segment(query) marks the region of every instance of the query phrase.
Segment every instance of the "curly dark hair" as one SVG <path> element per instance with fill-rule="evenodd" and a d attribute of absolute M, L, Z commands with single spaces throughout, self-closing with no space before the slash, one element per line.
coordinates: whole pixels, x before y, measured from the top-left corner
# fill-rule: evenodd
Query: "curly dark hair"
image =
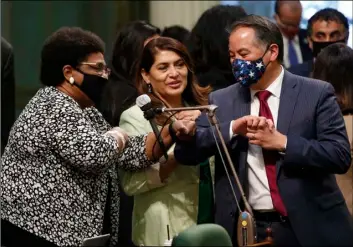
<path fill-rule="evenodd" d="M 41 56 L 41 60 L 40 79 L 43 84 L 49 86 L 56 86 L 65 80 L 62 69 L 66 65 L 70 65 L 75 68 L 79 63 L 85 60 L 91 53 L 104 53 L 105 45 L 101 38 L 89 31 L 76 27 L 62 27 L 49 36 L 46 40 L 42 49 Z"/>

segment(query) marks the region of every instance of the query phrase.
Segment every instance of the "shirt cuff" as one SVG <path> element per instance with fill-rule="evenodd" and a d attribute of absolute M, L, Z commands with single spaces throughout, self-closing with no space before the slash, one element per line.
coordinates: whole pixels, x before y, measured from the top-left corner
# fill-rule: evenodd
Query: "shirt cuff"
<path fill-rule="evenodd" d="M 280 151 L 279 154 L 284 155 L 285 155 L 287 144 L 288 141 L 286 137 L 286 142 L 284 147 L 284 151 Z"/>
<path fill-rule="evenodd" d="M 231 139 L 236 136 L 238 135 L 236 134 L 234 134 L 232 129 L 233 121 L 234 121 L 233 119 L 230 123 L 230 128 L 229 133 L 230 139 Z"/>

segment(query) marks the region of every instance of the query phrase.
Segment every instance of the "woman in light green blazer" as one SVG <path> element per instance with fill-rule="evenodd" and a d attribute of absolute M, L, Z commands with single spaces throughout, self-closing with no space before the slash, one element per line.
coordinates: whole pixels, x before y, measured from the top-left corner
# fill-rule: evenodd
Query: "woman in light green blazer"
<path fill-rule="evenodd" d="M 157 162 L 148 169 L 138 172 L 120 172 L 122 186 L 127 195 L 134 195 L 134 203 L 132 229 L 132 239 L 135 245 L 162 246 L 167 239 L 171 239 L 186 228 L 198 223 L 213 222 L 213 195 L 211 175 L 208 160 L 199 166 L 183 166 L 174 160 L 173 147 L 168 150 L 168 160 L 164 165 Z M 150 41 L 144 49 L 139 68 L 139 73 L 136 86 L 140 94 L 149 93 L 153 106 L 180 107 L 188 105 L 194 105 L 207 104 L 207 98 L 210 88 L 201 88 L 196 82 L 192 70 L 191 59 L 184 45 L 172 38 L 160 37 Z M 121 114 L 120 125 L 129 135 L 138 135 L 152 131 L 150 124 L 144 117 L 142 112 L 137 106 L 133 106 Z M 166 114 L 157 117 L 156 121 L 160 128 L 170 119 L 195 119 L 195 111 L 177 113 L 174 117 Z"/>

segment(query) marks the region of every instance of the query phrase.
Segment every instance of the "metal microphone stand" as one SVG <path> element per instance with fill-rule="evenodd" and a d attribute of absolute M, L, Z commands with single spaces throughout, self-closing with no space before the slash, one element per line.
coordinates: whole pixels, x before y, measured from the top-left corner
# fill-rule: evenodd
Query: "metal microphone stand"
<path fill-rule="evenodd" d="M 270 246 L 272 242 L 272 237 L 268 236 L 265 242 L 257 243 L 256 227 L 255 219 L 251 208 L 246 197 L 238 176 L 235 169 L 225 142 L 220 129 L 219 123 L 217 119 L 215 113 L 217 106 L 207 110 L 207 115 L 212 129 L 212 125 L 216 131 L 227 159 L 228 163 L 237 186 L 240 192 L 242 199 L 244 203 L 245 210 L 243 211 L 241 210 L 232 185 L 232 182 L 228 173 L 227 167 L 222 156 L 221 151 L 218 145 L 216 137 L 212 130 L 218 150 L 220 155 L 230 184 L 238 207 L 239 212 L 239 216 L 237 226 L 237 236 L 238 246 L 245 247 L 265 246 L 266 245 Z M 269 235 L 272 233 L 268 230 L 267 234 Z"/>

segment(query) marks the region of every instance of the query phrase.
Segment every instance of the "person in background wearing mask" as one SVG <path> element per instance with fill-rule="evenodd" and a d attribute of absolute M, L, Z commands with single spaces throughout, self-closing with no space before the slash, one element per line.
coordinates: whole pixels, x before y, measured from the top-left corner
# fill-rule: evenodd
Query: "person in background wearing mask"
<path fill-rule="evenodd" d="M 14 124 L 2 158 L 1 183 L 1 230 L 2 244 L 8 247 L 17 246 L 80 246 L 83 239 L 111 233 L 110 246 L 116 246 L 119 221 L 119 207 L 118 168 L 134 171 L 146 168 L 152 164 L 153 157 L 160 157 L 162 152 L 158 144 L 154 146 L 157 137 L 152 133 L 128 138 L 126 133 L 117 127 L 113 128 L 104 120 L 101 114 L 95 107 L 100 101 L 102 91 L 107 83 L 110 71 L 104 62 L 104 42 L 95 34 L 77 27 L 64 27 L 55 32 L 47 38 L 42 49 L 40 78 L 44 87 L 40 89 L 27 105 Z M 185 134 L 194 132 L 193 122 L 177 120 L 169 131 L 180 131 Z M 166 146 L 170 147 L 172 140 L 167 129 L 161 133 Z"/>
<path fill-rule="evenodd" d="M 312 77 L 313 65 L 317 56 L 322 49 L 331 44 L 340 42 L 346 44 L 349 36 L 349 26 L 347 18 L 340 12 L 338 10 L 330 8 L 325 8 L 315 13 L 309 20 L 307 29 L 309 45 L 312 52 L 313 57 L 314 58 L 310 60 L 289 68 L 288 70 L 292 73 L 302 76 L 308 77 Z"/>
<path fill-rule="evenodd" d="M 281 64 L 283 57 L 283 40 L 280 30 L 271 20 L 260 16 L 250 15 L 232 25 L 229 41 L 230 58 L 237 83 L 227 88 L 211 93 L 209 97 L 209 104 L 214 104 L 218 106 L 217 112 L 223 137 L 228 144 L 229 151 L 237 170 L 240 180 L 244 187 L 256 221 L 257 239 L 260 243 L 266 236 L 265 228 L 272 227 L 273 246 L 353 246 L 353 231 L 348 210 L 335 179 L 335 174 L 344 174 L 349 169 L 351 160 L 350 147 L 342 115 L 331 84 L 325 82 L 294 75 L 286 71 Z M 216 144 L 207 120 L 200 117 L 194 139 L 187 141 L 178 140 L 174 152 L 176 160 L 185 165 L 193 165 L 216 153 Z M 236 244 L 236 227 L 239 214 L 222 164 L 217 153 L 216 160 L 216 175 L 215 189 L 216 207 L 216 223 L 222 225 L 233 238 L 233 243 Z M 236 190 L 237 199 L 241 202 L 240 191 Z M 237 187 L 233 181 L 233 188 Z"/>
<path fill-rule="evenodd" d="M 308 60 L 312 59 L 311 51 L 310 50 L 307 39 L 307 34 L 306 30 L 300 28 L 300 23 L 302 15 L 302 6 L 299 0 L 289 1 L 277 0 L 275 3 L 275 13 L 274 18 L 283 36 L 283 44 L 284 52 L 283 63 L 286 68 L 296 65 Z"/>

